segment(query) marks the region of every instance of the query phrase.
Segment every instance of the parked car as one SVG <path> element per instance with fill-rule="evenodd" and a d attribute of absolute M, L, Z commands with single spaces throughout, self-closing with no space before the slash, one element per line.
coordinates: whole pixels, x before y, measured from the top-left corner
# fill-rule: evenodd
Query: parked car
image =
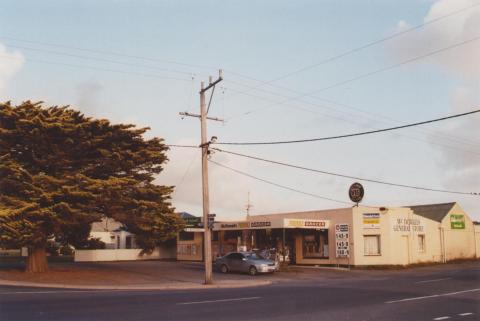
<path fill-rule="evenodd" d="M 278 270 L 278 265 L 274 260 L 266 259 L 259 255 L 253 252 L 231 252 L 224 256 L 217 259 L 215 263 L 216 267 L 223 273 L 234 272 L 246 272 L 251 275 L 255 275 L 258 273 L 272 273 Z"/>

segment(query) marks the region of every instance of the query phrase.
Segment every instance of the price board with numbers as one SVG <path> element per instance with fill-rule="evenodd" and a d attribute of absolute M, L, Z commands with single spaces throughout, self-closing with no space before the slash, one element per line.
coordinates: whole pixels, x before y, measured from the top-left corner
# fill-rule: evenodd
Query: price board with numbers
<path fill-rule="evenodd" d="M 335 227 L 335 231 L 336 253 L 336 257 L 339 258 L 348 258 L 349 256 L 349 225 L 347 224 L 336 224 Z"/>

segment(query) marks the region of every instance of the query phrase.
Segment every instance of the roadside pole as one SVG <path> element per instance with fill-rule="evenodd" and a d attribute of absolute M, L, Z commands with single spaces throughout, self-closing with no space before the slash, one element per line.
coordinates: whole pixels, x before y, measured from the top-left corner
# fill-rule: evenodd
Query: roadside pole
<path fill-rule="evenodd" d="M 217 118 L 207 116 L 216 84 L 223 80 L 222 71 L 221 69 L 219 72 L 219 78 L 213 82 L 210 76 L 208 87 L 205 87 L 204 82 L 201 82 L 200 99 L 200 115 L 193 114 L 186 112 L 180 113 L 180 115 L 200 118 L 201 124 L 201 142 L 200 146 L 202 150 L 202 186 L 203 208 L 204 247 L 205 280 L 205 284 L 213 284 L 212 271 L 212 260 L 211 237 L 211 233 L 209 221 L 210 208 L 209 207 L 209 195 L 208 172 L 208 166 L 209 146 L 215 138 L 214 136 L 210 141 L 207 141 L 207 120 L 224 121 Z M 205 94 L 209 89 L 213 89 L 208 106 L 206 106 Z"/>

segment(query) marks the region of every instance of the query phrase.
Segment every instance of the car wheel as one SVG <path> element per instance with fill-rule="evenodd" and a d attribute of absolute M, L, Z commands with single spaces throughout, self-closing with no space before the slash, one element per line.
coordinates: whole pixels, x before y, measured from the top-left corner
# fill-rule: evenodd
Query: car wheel
<path fill-rule="evenodd" d="M 251 266 L 249 269 L 249 274 L 253 276 L 257 274 L 257 270 L 255 266 Z"/>
<path fill-rule="evenodd" d="M 229 270 L 227 266 L 228 265 L 222 264 L 220 268 L 220 271 L 223 273 L 228 273 Z"/>

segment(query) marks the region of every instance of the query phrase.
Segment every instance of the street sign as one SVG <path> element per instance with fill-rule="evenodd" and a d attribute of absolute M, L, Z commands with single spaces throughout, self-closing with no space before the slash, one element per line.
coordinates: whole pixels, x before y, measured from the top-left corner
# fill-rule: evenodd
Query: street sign
<path fill-rule="evenodd" d="M 216 215 L 216 214 L 211 213 L 213 214 L 208 214 L 208 227 L 209 229 L 213 229 L 215 219 Z"/>
<path fill-rule="evenodd" d="M 359 183 L 356 182 L 351 185 L 349 189 L 349 196 L 352 202 L 358 203 L 363 199 L 364 195 L 364 190 L 363 186 Z"/>

